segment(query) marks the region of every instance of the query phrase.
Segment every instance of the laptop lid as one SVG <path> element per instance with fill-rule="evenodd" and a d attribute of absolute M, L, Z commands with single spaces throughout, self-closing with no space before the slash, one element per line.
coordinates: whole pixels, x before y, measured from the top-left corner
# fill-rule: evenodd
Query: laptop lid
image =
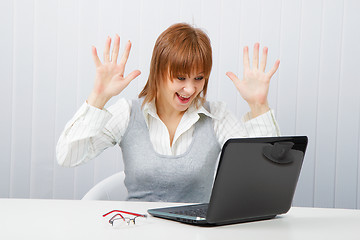
<path fill-rule="evenodd" d="M 308 140 L 306 136 L 291 136 L 287 137 L 243 138 L 229 139 L 223 146 L 210 200 L 207 209 L 206 219 L 194 217 L 182 216 L 178 214 L 174 214 L 174 209 L 181 209 L 182 213 L 188 208 L 194 209 L 195 205 L 189 206 L 160 209 L 151 209 L 147 211 L 152 215 L 179 221 L 196 224 L 207 224 L 218 225 L 250 221 L 272 218 L 279 214 L 285 213 L 290 209 L 296 186 L 299 176 Z"/>
<path fill-rule="evenodd" d="M 248 219 L 272 217 L 276 215 L 286 213 L 290 208 L 295 191 L 308 141 L 306 136 L 296 136 L 292 137 L 249 138 L 229 139 L 224 145 L 219 164 L 216 177 L 214 184 L 206 218 L 207 222 L 215 224 L 220 223 L 229 223 Z"/>

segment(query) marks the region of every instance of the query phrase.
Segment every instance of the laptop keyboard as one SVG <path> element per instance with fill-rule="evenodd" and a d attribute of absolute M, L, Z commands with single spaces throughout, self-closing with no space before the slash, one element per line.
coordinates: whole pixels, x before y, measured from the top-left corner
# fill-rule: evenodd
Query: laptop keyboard
<path fill-rule="evenodd" d="M 207 206 L 199 206 L 199 208 L 197 208 L 187 209 L 170 212 L 171 213 L 181 215 L 197 217 L 206 218 L 207 212 Z"/>

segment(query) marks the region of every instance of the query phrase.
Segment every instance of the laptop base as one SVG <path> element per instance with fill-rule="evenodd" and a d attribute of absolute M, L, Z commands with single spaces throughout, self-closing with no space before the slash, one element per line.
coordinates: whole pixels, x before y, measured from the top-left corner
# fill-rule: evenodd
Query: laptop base
<path fill-rule="evenodd" d="M 182 215 L 178 213 L 173 213 L 180 210 L 185 209 L 198 208 L 196 207 L 202 208 L 206 208 L 209 204 L 193 204 L 195 205 L 180 206 L 176 207 L 164 208 L 148 209 L 148 213 L 155 217 L 171 220 L 183 223 L 188 224 L 207 227 L 218 226 L 230 224 L 242 223 L 258 221 L 274 219 L 276 215 L 263 216 L 232 220 L 224 221 L 225 222 L 209 223 L 205 218 L 192 216 L 188 215 Z"/>

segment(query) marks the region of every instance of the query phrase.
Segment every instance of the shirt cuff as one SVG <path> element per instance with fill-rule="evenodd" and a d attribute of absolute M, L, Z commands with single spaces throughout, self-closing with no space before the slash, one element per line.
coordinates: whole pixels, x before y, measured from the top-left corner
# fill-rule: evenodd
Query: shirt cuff
<path fill-rule="evenodd" d="M 280 136 L 280 131 L 272 109 L 269 110 L 269 111 L 252 119 L 251 120 L 250 113 L 251 112 L 249 112 L 243 116 L 241 120 L 243 123 L 249 136 L 252 137 L 265 137 L 276 136 Z"/>
<path fill-rule="evenodd" d="M 106 124 L 112 117 L 112 114 L 107 110 L 105 108 L 101 110 L 101 109 L 94 107 L 90 105 L 86 102 L 85 101 L 76 113 L 72 120 L 68 123 L 67 129 L 71 130 L 71 126 L 75 125 L 82 126 L 86 127 L 92 130 L 102 129 Z"/>
<path fill-rule="evenodd" d="M 104 127 L 107 122 L 111 119 L 112 115 L 107 109 L 100 109 L 92 106 L 86 103 L 87 107 L 86 106 L 86 110 L 83 116 L 83 121 L 81 122 L 88 126 L 95 128 L 100 128 Z"/>

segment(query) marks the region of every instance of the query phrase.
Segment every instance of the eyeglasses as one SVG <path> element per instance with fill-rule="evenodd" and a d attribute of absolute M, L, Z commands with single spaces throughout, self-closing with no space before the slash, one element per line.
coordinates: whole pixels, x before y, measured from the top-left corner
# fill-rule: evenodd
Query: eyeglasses
<path fill-rule="evenodd" d="M 109 223 L 114 227 L 122 226 L 127 225 L 133 225 L 141 223 L 145 221 L 147 217 L 147 215 L 145 214 L 139 214 L 125 211 L 117 210 L 113 210 L 103 215 L 103 217 L 105 217 L 113 213 L 116 213 L 109 219 Z M 132 217 L 129 217 L 125 215 L 132 215 Z"/>

